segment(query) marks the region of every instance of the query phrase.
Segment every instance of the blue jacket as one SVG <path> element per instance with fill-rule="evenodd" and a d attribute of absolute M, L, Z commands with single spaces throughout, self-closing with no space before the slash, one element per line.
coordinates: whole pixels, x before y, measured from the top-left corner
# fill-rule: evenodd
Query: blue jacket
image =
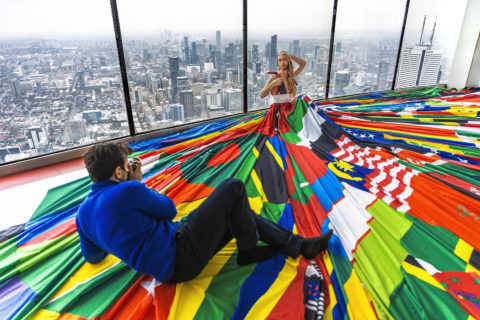
<path fill-rule="evenodd" d="M 179 222 L 171 222 L 177 212 L 172 200 L 166 196 L 159 194 L 137 181 L 128 181 L 120 183 L 110 180 L 106 180 L 95 183 L 91 186 L 91 192 L 80 206 L 76 219 L 77 228 L 80 238 L 82 254 L 89 263 L 96 263 L 100 261 L 109 253 L 114 255 L 139 272 L 150 275 L 159 281 L 163 282 L 170 279 L 173 273 L 176 253 L 175 235 Z"/>

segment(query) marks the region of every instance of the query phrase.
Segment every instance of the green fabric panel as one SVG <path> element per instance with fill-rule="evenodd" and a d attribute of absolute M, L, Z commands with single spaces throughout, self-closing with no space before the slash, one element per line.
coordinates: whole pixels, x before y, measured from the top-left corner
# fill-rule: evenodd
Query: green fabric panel
<path fill-rule="evenodd" d="M 431 264 L 440 271 L 464 271 L 466 267 L 466 263 L 454 254 L 455 249 L 459 239 L 458 237 L 446 229 L 438 226 L 429 225 L 419 219 L 406 215 L 407 218 L 414 223 L 412 226 L 401 240 L 402 245 L 409 251 L 412 256 L 419 258 Z"/>
<path fill-rule="evenodd" d="M 409 253 L 400 245 L 399 241 L 413 224 L 400 213 L 379 199 L 366 209 L 373 216 L 373 220 L 369 224 L 371 230 L 360 242 L 354 255 L 357 262 L 353 265 L 360 278 L 371 294 L 375 305 L 383 317 L 390 318 L 388 307 L 392 293 L 401 282 L 403 277 L 400 271 L 401 264 Z"/>
<path fill-rule="evenodd" d="M 15 236 L 5 241 L 0 244 L 0 283 L 14 275 L 19 271 L 16 269 L 16 265 L 17 265 L 19 261 L 19 257 L 17 253 L 16 248 L 17 236 Z"/>
<path fill-rule="evenodd" d="M 285 203 L 281 204 L 277 204 L 273 203 L 265 202 L 262 208 L 261 212 L 261 216 L 262 216 L 272 221 L 277 222 L 278 222 L 281 217 L 282 217 L 283 211 L 285 207 Z"/>
<path fill-rule="evenodd" d="M 81 203 L 90 191 L 90 186 L 91 182 L 89 177 L 84 177 L 51 189 L 47 193 L 47 194 L 30 219 L 31 221 L 50 213 L 64 211 L 73 207 Z"/>
<path fill-rule="evenodd" d="M 297 200 L 306 206 L 309 202 L 312 195 L 314 195 L 314 192 L 310 185 L 300 186 L 303 184 L 308 184 L 307 180 L 303 175 L 298 165 L 295 161 L 293 157 L 289 156 L 292 164 L 292 168 L 295 173 L 295 175 L 292 179 L 295 186 L 295 191 L 290 197 L 291 200 Z"/>
<path fill-rule="evenodd" d="M 129 288 L 141 275 L 122 263 L 111 270 L 90 281 L 81 284 L 73 290 L 65 295 L 44 307 L 45 309 L 60 313 L 70 313 L 85 318 L 92 319 L 100 316 L 119 298 L 126 292 Z"/>
<path fill-rule="evenodd" d="M 403 291 L 408 291 L 411 293 L 408 295 L 414 298 L 418 307 L 418 315 L 416 314 L 412 315 L 411 308 L 412 304 L 399 305 L 399 302 L 391 306 L 392 312 L 396 315 L 395 319 L 454 319 L 458 320 L 467 319 L 468 315 L 448 292 L 435 287 L 408 273 L 402 268 L 402 272 L 405 277 L 405 287 Z"/>
<path fill-rule="evenodd" d="M 196 313 L 194 319 L 202 320 L 207 319 L 231 319 L 239 300 L 241 287 L 246 279 L 251 275 L 257 264 L 252 264 L 239 267 L 236 261 L 237 255 L 235 252 L 227 262 L 217 276 L 214 277 L 205 293 L 206 298 L 203 300 Z"/>
<path fill-rule="evenodd" d="M 77 232 L 75 232 L 68 236 L 63 236 L 53 240 L 49 240 L 36 244 L 32 245 L 28 245 L 17 248 L 17 253 L 19 257 L 20 262 L 17 268 L 21 271 L 31 268 L 36 266 L 36 264 L 48 257 L 57 252 L 65 249 L 73 244 L 79 243 L 79 236 Z"/>
<path fill-rule="evenodd" d="M 68 279 L 83 263 L 79 245 L 74 245 L 63 250 L 55 255 L 35 265 L 35 268 L 32 268 L 20 275 L 21 280 L 38 294 L 38 299 L 34 299 L 28 302 L 16 315 L 14 319 L 26 319 L 40 309 L 42 306 Z"/>

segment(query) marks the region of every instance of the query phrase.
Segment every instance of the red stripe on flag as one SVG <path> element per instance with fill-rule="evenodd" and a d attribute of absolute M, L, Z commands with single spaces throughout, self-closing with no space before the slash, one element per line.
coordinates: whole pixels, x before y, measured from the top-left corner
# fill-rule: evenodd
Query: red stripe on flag
<path fill-rule="evenodd" d="M 297 273 L 295 277 L 281 297 L 266 319 L 272 320 L 297 319 L 303 319 L 305 311 L 305 307 L 301 298 L 303 294 L 304 277 L 305 271 L 307 265 L 303 258 L 297 267 Z"/>
<path fill-rule="evenodd" d="M 38 236 L 27 242 L 20 245 L 19 247 L 22 247 L 41 243 L 45 241 L 50 240 L 56 239 L 62 236 L 67 236 L 72 234 L 76 231 L 76 227 L 75 218 L 72 218 L 59 225 L 58 225 L 51 229 L 42 233 Z"/>

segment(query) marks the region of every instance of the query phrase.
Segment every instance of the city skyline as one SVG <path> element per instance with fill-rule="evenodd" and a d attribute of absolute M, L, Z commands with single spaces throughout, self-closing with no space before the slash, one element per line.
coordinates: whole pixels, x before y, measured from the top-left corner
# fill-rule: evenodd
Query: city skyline
<path fill-rule="evenodd" d="M 163 30 L 154 37 L 136 38 L 123 35 L 123 40 L 131 105 L 136 133 L 140 133 L 192 122 L 243 112 L 243 91 L 247 90 L 248 110 L 255 110 L 269 107 L 270 99 L 259 99 L 259 93 L 268 79 L 267 72 L 276 70 L 276 53 L 285 50 L 298 55 L 307 61 L 307 66 L 297 79 L 299 93 L 305 93 L 313 99 L 323 99 L 325 95 L 330 37 L 318 38 L 307 35 L 291 37 L 277 32 L 257 39 L 252 37 L 247 44 L 247 74 L 243 75 L 243 36 L 233 37 L 218 29 L 199 36 L 188 33 Z M 0 162 L 52 152 L 129 134 L 116 44 L 114 40 L 16 40 L 0 40 L 0 105 L 1 114 L 0 135 L 6 143 L 0 143 Z M 399 40 L 397 36 L 384 34 L 364 39 L 341 34 L 335 39 L 330 84 L 330 96 L 385 90 L 391 87 Z M 247 88 L 243 87 L 243 77 L 247 77 Z"/>

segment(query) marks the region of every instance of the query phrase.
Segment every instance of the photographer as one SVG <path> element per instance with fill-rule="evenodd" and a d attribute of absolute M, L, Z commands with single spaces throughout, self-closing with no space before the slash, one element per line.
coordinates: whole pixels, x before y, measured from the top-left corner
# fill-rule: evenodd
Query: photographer
<path fill-rule="evenodd" d="M 79 208 L 76 220 L 83 255 L 89 263 L 98 263 L 110 252 L 139 272 L 150 275 L 160 282 L 171 281 L 179 282 L 191 280 L 199 274 L 211 258 L 229 242 L 232 238 L 236 238 L 238 249 L 237 263 L 243 265 L 267 260 L 279 252 L 295 257 L 301 254 L 307 259 L 311 259 L 326 248 L 332 231 L 322 236 L 306 239 L 254 213 L 250 208 L 243 181 L 231 178 L 223 181 L 199 207 L 191 212 L 185 220 L 173 221 L 177 213 L 173 201 L 168 197 L 151 190 L 142 183 L 141 163 L 137 160 L 129 163 L 127 157 L 133 150 L 125 143 L 109 142 L 96 145 L 90 148 L 83 158 L 92 182 L 91 191 Z M 269 246 L 257 246 L 259 240 L 265 242 Z"/>

